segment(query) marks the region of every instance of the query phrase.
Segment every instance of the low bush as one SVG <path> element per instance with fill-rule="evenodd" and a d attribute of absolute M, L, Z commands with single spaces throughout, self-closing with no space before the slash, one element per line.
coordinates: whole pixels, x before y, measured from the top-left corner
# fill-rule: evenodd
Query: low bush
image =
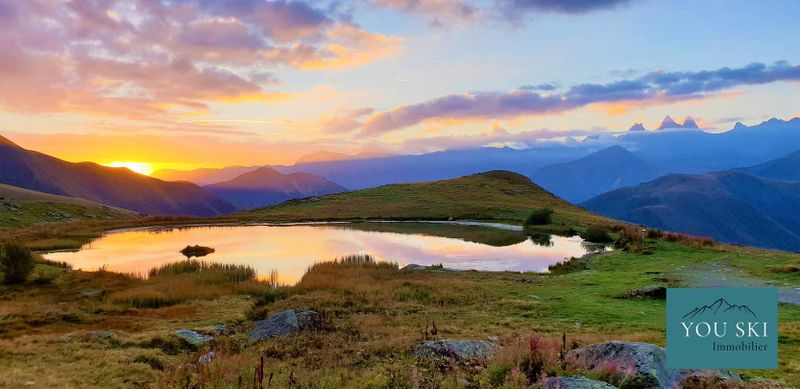
<path fill-rule="evenodd" d="M 551 224 L 552 220 L 552 215 L 554 212 L 552 209 L 544 208 L 543 209 L 539 209 L 530 214 L 525 223 L 527 225 L 544 225 Z"/>
<path fill-rule="evenodd" d="M 0 253 L 0 270 L 2 270 L 4 278 L 4 283 L 9 284 L 20 284 L 25 282 L 35 267 L 35 262 L 31 253 L 25 246 L 17 243 L 7 243 L 2 246 Z"/>
<path fill-rule="evenodd" d="M 672 242 L 676 242 L 683 243 L 689 245 L 701 247 L 707 247 L 715 245 L 713 238 L 707 237 L 696 236 L 680 233 L 668 232 L 663 235 L 664 240 Z"/>
<path fill-rule="evenodd" d="M 603 226 L 589 226 L 584 232 L 580 233 L 580 237 L 586 241 L 594 243 L 612 243 L 613 239 L 610 234 L 610 228 Z"/>

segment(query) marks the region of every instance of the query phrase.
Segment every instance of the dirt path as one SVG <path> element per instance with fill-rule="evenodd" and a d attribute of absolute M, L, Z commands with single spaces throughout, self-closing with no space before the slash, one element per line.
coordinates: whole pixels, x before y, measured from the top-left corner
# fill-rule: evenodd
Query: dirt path
<path fill-rule="evenodd" d="M 701 267 L 689 269 L 682 269 L 672 273 L 682 279 L 690 287 L 769 287 L 778 289 L 778 301 L 782 303 L 796 304 L 800 305 L 800 285 L 792 285 L 782 282 L 758 279 L 754 278 L 743 271 L 726 264 L 727 259 L 721 259 L 709 263 Z"/>

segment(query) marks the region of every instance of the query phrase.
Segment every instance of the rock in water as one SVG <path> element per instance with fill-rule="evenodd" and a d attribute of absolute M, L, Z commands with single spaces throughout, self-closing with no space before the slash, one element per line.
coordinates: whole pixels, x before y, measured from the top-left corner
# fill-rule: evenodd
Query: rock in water
<path fill-rule="evenodd" d="M 571 376 L 567 377 L 546 377 L 542 382 L 542 387 L 545 389 L 615 389 L 615 387 L 605 382 L 593 380 L 582 376 Z"/>
<path fill-rule="evenodd" d="M 567 360 L 587 370 L 617 366 L 619 370 L 627 375 L 624 388 L 637 389 L 648 389 L 680 387 L 682 380 L 691 379 L 695 381 L 709 377 L 724 382 L 732 381 L 741 382 L 741 378 L 736 374 L 726 370 L 668 370 L 665 365 L 666 359 L 666 354 L 664 349 L 656 345 L 645 343 L 614 341 L 590 345 L 585 348 L 570 351 L 567 355 Z"/>
<path fill-rule="evenodd" d="M 413 353 L 414 356 L 421 357 L 438 356 L 458 359 L 464 361 L 469 360 L 489 358 L 494 352 L 496 347 L 493 343 L 486 341 L 477 341 L 465 340 L 461 341 L 449 340 L 436 340 L 434 341 L 424 341 L 417 346 Z"/>
<path fill-rule="evenodd" d="M 255 328 L 248 334 L 248 339 L 250 343 L 261 341 L 269 338 L 282 336 L 295 333 L 299 331 L 300 327 L 297 315 L 293 309 L 278 312 L 267 319 L 255 322 Z"/>
<path fill-rule="evenodd" d="M 184 329 L 173 330 L 173 333 L 180 338 L 190 343 L 195 345 L 199 345 L 207 342 L 213 340 L 213 337 L 211 336 L 201 334 L 195 331 Z"/>

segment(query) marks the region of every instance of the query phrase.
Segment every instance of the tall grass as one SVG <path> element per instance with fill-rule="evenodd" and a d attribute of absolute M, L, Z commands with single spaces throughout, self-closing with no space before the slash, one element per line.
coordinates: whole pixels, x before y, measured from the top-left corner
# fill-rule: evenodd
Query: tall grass
<path fill-rule="evenodd" d="M 165 264 L 152 269 L 148 273 L 148 277 L 140 286 L 115 293 L 111 297 L 112 302 L 129 304 L 138 308 L 157 308 L 200 299 L 213 299 L 228 294 L 246 294 L 258 296 L 275 289 L 275 285 L 266 282 L 256 281 L 256 271 L 251 267 L 246 265 L 224 264 L 193 260 L 186 260 L 177 262 Z M 277 272 L 273 276 L 277 281 Z"/>
<path fill-rule="evenodd" d="M 177 262 L 165 264 L 150 270 L 148 274 L 150 278 L 188 274 L 196 274 L 198 279 L 204 281 L 217 283 L 224 282 L 241 282 L 256 278 L 256 271 L 251 267 L 247 265 L 213 263 L 204 261 L 192 260 L 185 260 Z"/>
<path fill-rule="evenodd" d="M 390 278 L 399 271 L 398 263 L 375 260 L 370 254 L 356 254 L 337 258 L 332 261 L 316 263 L 309 268 L 297 285 L 300 288 L 335 288 L 363 283 L 374 284 L 377 280 Z"/>

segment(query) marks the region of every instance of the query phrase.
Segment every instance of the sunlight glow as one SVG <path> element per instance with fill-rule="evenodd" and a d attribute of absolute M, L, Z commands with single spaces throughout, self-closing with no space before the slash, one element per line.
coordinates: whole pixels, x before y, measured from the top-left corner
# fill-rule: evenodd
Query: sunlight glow
<path fill-rule="evenodd" d="M 109 163 L 103 164 L 104 166 L 115 167 L 124 167 L 136 173 L 144 175 L 149 175 L 153 173 L 154 169 L 150 163 L 143 162 L 121 161 L 116 161 Z"/>

